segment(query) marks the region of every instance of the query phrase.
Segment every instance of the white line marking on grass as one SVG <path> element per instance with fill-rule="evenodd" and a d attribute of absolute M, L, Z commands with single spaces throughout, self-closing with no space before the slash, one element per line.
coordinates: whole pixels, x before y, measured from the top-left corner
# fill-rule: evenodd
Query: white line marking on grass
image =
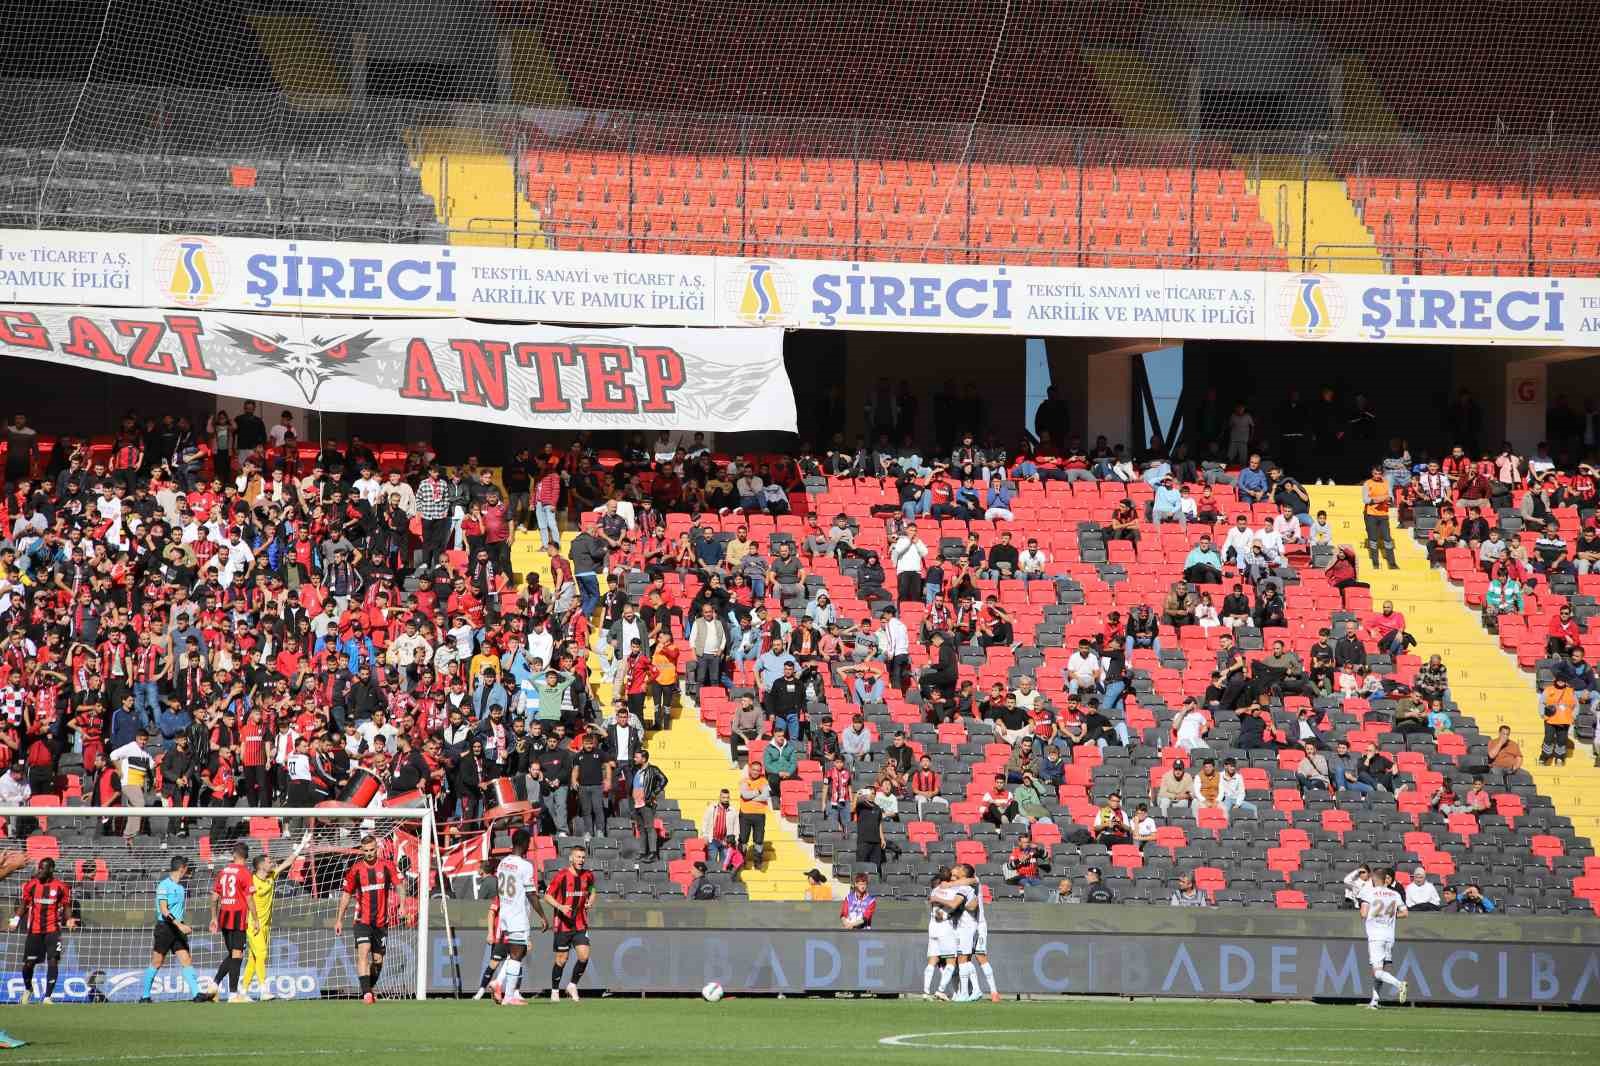
<path fill-rule="evenodd" d="M 1143 1057 L 1163 1059 L 1192 1059 L 1198 1050 L 1192 1043 L 1181 1045 L 1140 1045 L 1137 1040 L 1119 1041 L 1116 1047 L 1106 1045 L 1071 1047 L 1044 1045 L 928 1042 L 948 1038 L 1033 1035 L 1047 1033 L 1125 1037 L 1141 1034 L 1182 1033 L 1195 1037 L 1208 1033 L 1242 1032 L 1261 1033 L 1257 1027 L 1179 1027 L 999 1029 L 962 1030 L 899 1034 L 879 1039 L 880 1046 L 924 1050 L 955 1050 L 1017 1053 L 1042 1053 L 1075 1056 Z M 1453 1056 L 1460 1053 L 1445 1049 L 1316 1045 L 1275 1047 L 1270 1055 L 1250 1056 L 1228 1051 L 1229 1062 L 1321 1066 L 1337 1063 L 1357 1066 L 1369 1062 L 1372 1054 L 1427 1056 Z M 1483 1035 L 1504 1035 L 1511 1031 L 1407 1026 L 1407 1034 L 1444 1033 Z M 1511 1055 L 1562 1058 L 1590 1057 L 1593 1052 L 1571 1051 L 1495 1051 L 1496 1056 Z M 1349 1028 L 1301 1027 L 1303 1031 L 1338 1032 L 1348 1036 Z M 1284 1053 L 1317 1052 L 1318 1058 L 1288 1058 Z M 1355 1056 L 1347 1059 L 1328 1058 L 1328 1053 L 1343 1053 Z"/>

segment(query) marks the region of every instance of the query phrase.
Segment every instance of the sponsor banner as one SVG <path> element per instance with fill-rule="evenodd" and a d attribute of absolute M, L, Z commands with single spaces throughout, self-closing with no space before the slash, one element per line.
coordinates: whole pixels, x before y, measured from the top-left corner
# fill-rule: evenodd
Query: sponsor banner
<path fill-rule="evenodd" d="M 463 248 L 464 268 L 459 284 L 460 313 L 472 317 L 606 323 L 685 325 L 744 325 L 740 320 L 724 321 L 716 312 L 715 273 L 720 261 L 709 257 L 607 253 L 552 252 L 532 253 L 524 250 Z"/>
<path fill-rule="evenodd" d="M 990 932 L 989 948 L 998 983 L 1009 994 L 1107 994 L 1125 996 L 1286 999 L 1364 999 L 1371 993 L 1371 975 L 1365 940 L 1250 936 L 1180 936 Z M 585 981 L 595 987 L 631 991 L 692 991 L 717 980 L 730 992 L 856 991 L 874 993 L 920 993 L 927 941 L 923 931 L 789 931 L 753 928 L 737 930 L 671 929 L 600 930 L 593 933 L 593 952 Z M 1413 1000 L 1439 1004 L 1495 1004 L 1600 1005 L 1600 950 L 1593 946 L 1441 941 L 1402 941 L 1396 946 L 1392 972 L 1410 983 Z M 459 933 L 463 978 L 479 973 L 488 955 L 480 929 Z M 453 992 L 453 966 L 437 940 L 429 962 L 429 989 Z M 549 937 L 538 937 L 530 948 L 526 970 L 541 975 L 550 959 Z"/>
<path fill-rule="evenodd" d="M 990 931 L 989 952 L 999 985 L 1009 994 L 1103 994 L 1123 996 L 1280 999 L 1365 999 L 1372 988 L 1367 946 L 1360 938 L 1193 933 L 1035 932 Z M 694 992 L 710 980 L 738 992 L 816 992 L 919 993 L 927 941 L 924 930 L 839 931 L 767 928 L 640 928 L 596 929 L 584 987 L 629 992 Z M 1600 1006 L 1600 949 L 1593 944 L 1470 940 L 1405 940 L 1396 944 L 1391 971 L 1409 983 L 1412 1000 L 1432 1004 Z M 58 994 L 72 1001 L 137 999 L 147 957 L 147 932 L 130 928 L 112 936 L 66 935 Z M 326 929 L 275 928 L 268 967 L 274 993 L 288 999 L 350 993 L 357 989 L 352 937 L 332 937 Z M 431 993 L 453 995 L 458 972 L 470 994 L 489 955 L 482 929 L 458 929 L 455 958 L 442 931 L 431 932 L 425 961 Z M 383 990 L 404 996 L 415 986 L 415 930 L 394 930 L 389 935 Z M 201 934 L 193 942 L 203 988 L 223 949 L 219 938 Z M 552 938 L 536 936 L 524 969 L 535 976 L 549 972 Z M 186 997 L 177 966 L 169 962 L 157 978 L 155 999 Z M 18 973 L 0 972 L 0 1002 L 15 1003 L 23 987 Z M 43 967 L 35 976 L 35 992 L 43 992 Z"/>
<path fill-rule="evenodd" d="M 696 430 L 795 430 L 795 402 L 783 362 L 781 330 L 653 329 L 494 325 L 464 320 L 358 320 L 149 310 L 125 312 L 81 307 L 0 305 L 0 354 L 81 367 L 207 392 L 325 411 L 379 412 L 484 421 L 534 428 L 646 428 Z"/>
<path fill-rule="evenodd" d="M 10 230 L 0 232 L 0 301 L 322 315 L 470 317 L 596 325 L 759 326 L 1169 340 L 1197 338 L 1287 341 L 1600 346 L 1600 280 L 1063 268 L 989 264 L 949 265 L 578 252 Z"/>

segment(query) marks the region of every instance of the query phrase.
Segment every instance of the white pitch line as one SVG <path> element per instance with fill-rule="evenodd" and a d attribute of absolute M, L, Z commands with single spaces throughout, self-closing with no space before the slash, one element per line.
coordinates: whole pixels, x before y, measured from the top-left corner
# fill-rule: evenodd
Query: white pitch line
<path fill-rule="evenodd" d="M 1182 1032 L 1193 1036 L 1203 1032 L 1260 1032 L 1254 1027 L 1232 1027 L 1203 1029 L 1175 1027 L 1103 1028 L 985 1029 L 899 1034 L 879 1039 L 880 1046 L 922 1050 L 952 1050 L 1015 1053 L 1041 1053 L 1080 1057 L 1093 1056 L 1168 1059 L 1192 1059 L 1197 1049 L 1191 1044 L 1179 1046 L 1161 1045 L 1141 1046 L 1131 1041 L 1120 1046 L 1073 1047 L 939 1042 L 927 1042 L 934 1039 L 982 1036 L 1006 1036 L 1058 1033 L 1083 1035 L 1112 1034 L 1120 1037 L 1133 1034 Z M 1384 1047 L 1316 1046 L 1283 1046 L 1267 1057 L 1249 1056 L 1228 1052 L 1230 1062 L 1316 1066 L 1328 1064 L 1363 1066 L 1373 1054 L 1425 1056 L 1454 1056 L 1459 1053 L 1443 1049 Z M 1406 1027 L 1409 1034 L 1429 1032 L 1482 1035 L 1503 1035 L 1517 1031 L 1448 1028 Z M 1496 1055 L 1590 1058 L 1591 1052 L 1547 1051 L 1496 1051 Z M 1289 1058 L 1281 1052 L 1319 1052 L 1318 1058 Z M 1301 1031 L 1349 1032 L 1348 1028 L 1312 1027 Z M 1346 1059 L 1329 1059 L 1326 1053 L 1346 1053 L 1357 1057 Z"/>

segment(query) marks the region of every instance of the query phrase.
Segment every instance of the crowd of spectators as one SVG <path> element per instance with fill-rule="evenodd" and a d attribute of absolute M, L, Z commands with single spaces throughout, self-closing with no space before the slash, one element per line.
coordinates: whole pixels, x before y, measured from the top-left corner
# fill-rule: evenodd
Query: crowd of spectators
<path fill-rule="evenodd" d="M 714 454 L 701 434 L 638 436 L 608 455 L 587 435 L 518 452 L 503 468 L 441 464 L 425 442 L 383 457 L 360 438 L 302 446 L 285 411 L 270 431 L 249 403 L 237 419 L 126 416 L 107 444 L 62 440 L 46 456 L 22 415 L 8 429 L 0 572 L 0 759 L 23 768 L 0 777 L 0 790 L 184 808 L 314 802 L 351 795 L 419 793 L 448 819 L 469 823 L 510 799 L 532 801 L 545 832 L 605 834 L 609 815 L 630 816 L 645 859 L 659 853 L 653 816 L 667 781 L 649 762 L 647 734 L 666 725 L 681 695 L 720 685 L 740 694 L 731 737 L 736 758 L 762 743 L 733 793 L 710 805 L 699 823 L 710 865 L 732 870 L 764 860 L 766 819 L 802 759 L 823 764 L 829 817 L 857 836 L 857 861 L 881 865 L 894 851 L 882 824 L 948 805 L 936 770 L 898 735 L 874 741 L 859 712 L 893 690 L 918 701 L 926 722 L 978 721 L 1013 753 L 982 797 L 983 818 L 999 826 L 1062 822 L 1056 796 L 1074 747 L 1132 744 L 1124 715 L 1128 656 L 1188 627 L 1222 631 L 1210 686 L 1175 713 L 1166 742 L 1197 761 L 1176 764 L 1131 815 L 1114 795 L 1079 835 L 1103 843 L 1145 844 L 1175 811 L 1255 816 L 1237 761 L 1220 750 L 1297 749 L 1300 787 L 1349 803 L 1398 789 L 1392 753 L 1331 736 L 1315 696 L 1381 696 L 1395 701 L 1395 733 L 1449 731 L 1448 673 L 1435 655 L 1410 683 L 1393 677 L 1393 661 L 1415 644 L 1392 605 L 1320 635 L 1306 662 L 1279 639 L 1252 661 L 1232 634 L 1284 627 L 1288 570 L 1315 571 L 1342 594 L 1361 585 L 1354 547 L 1338 544 L 1287 460 L 1322 478 L 1347 475 L 1286 422 L 1268 461 L 1249 411 L 1235 410 L 1201 462 L 1156 443 L 1136 458 L 1106 443 L 1055 445 L 1048 430 L 1011 448 L 959 431 L 949 451 L 924 450 L 883 430 L 856 443 L 738 462 Z M 1053 581 L 1060 565 L 1022 525 L 951 553 L 921 538 L 919 519 L 1013 522 L 1019 482 L 1137 481 L 1155 489 L 1143 512 L 1124 499 L 1100 525 L 1106 539 L 1137 541 L 1150 522 L 1207 525 L 1165 597 L 1118 613 L 1068 657 L 1059 705 L 1022 676 L 983 692 L 958 675 L 963 650 L 1020 647 L 1010 612 L 979 581 Z M 1394 564 L 1388 512 L 1504 503 L 1507 470 L 1533 484 L 1520 509 L 1530 523 L 1567 502 L 1593 510 L 1593 472 L 1565 477 L 1542 457 L 1414 463 L 1399 443 L 1363 485 L 1371 565 Z M 857 545 L 859 522 L 812 512 L 805 494 L 830 479 L 876 479 L 895 488 L 883 553 Z M 1555 728 L 1574 700 L 1592 708 L 1598 690 L 1574 638 L 1559 647 L 1566 666 L 1546 699 Z M 812 568 L 818 555 L 853 560 L 870 616 L 845 618 Z M 744 523 L 729 533 L 719 519 L 737 515 L 795 516 L 797 524 L 763 544 Z M 513 572 L 511 542 L 520 528 L 537 532 L 546 564 L 526 574 Z M 1359 402 L 1340 433 L 1339 463 L 1356 462 L 1372 413 Z M 1050 869 L 1025 841 L 1008 861 L 1007 880 L 1028 885 Z M 1212 488 L 1226 482 L 1242 502 L 1274 505 L 1270 522 L 1225 513 Z M 1513 772 L 1522 755 L 1504 735 L 1483 774 Z M 1453 479 L 1447 499 L 1422 495 L 1436 466 Z M 1484 559 L 1500 575 L 1517 565 L 1514 548 Z M 913 632 L 896 607 L 910 601 L 926 608 Z M 1214 736 L 1222 709 L 1237 716 L 1237 735 Z M 1313 696 L 1285 723 L 1282 697 Z M 1446 791 L 1435 808 L 1478 801 Z M 123 834 L 159 831 L 128 820 Z M 1477 550 L 1501 542 L 1491 526 Z"/>

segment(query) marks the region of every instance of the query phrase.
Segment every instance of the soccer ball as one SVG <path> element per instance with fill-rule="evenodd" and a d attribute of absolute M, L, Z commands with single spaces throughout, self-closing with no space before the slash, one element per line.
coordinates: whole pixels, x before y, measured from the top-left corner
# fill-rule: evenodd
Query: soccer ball
<path fill-rule="evenodd" d="M 721 1000 L 724 995 L 724 988 L 720 983 L 714 982 L 709 982 L 701 990 L 702 997 L 708 1002 L 716 1002 Z"/>

